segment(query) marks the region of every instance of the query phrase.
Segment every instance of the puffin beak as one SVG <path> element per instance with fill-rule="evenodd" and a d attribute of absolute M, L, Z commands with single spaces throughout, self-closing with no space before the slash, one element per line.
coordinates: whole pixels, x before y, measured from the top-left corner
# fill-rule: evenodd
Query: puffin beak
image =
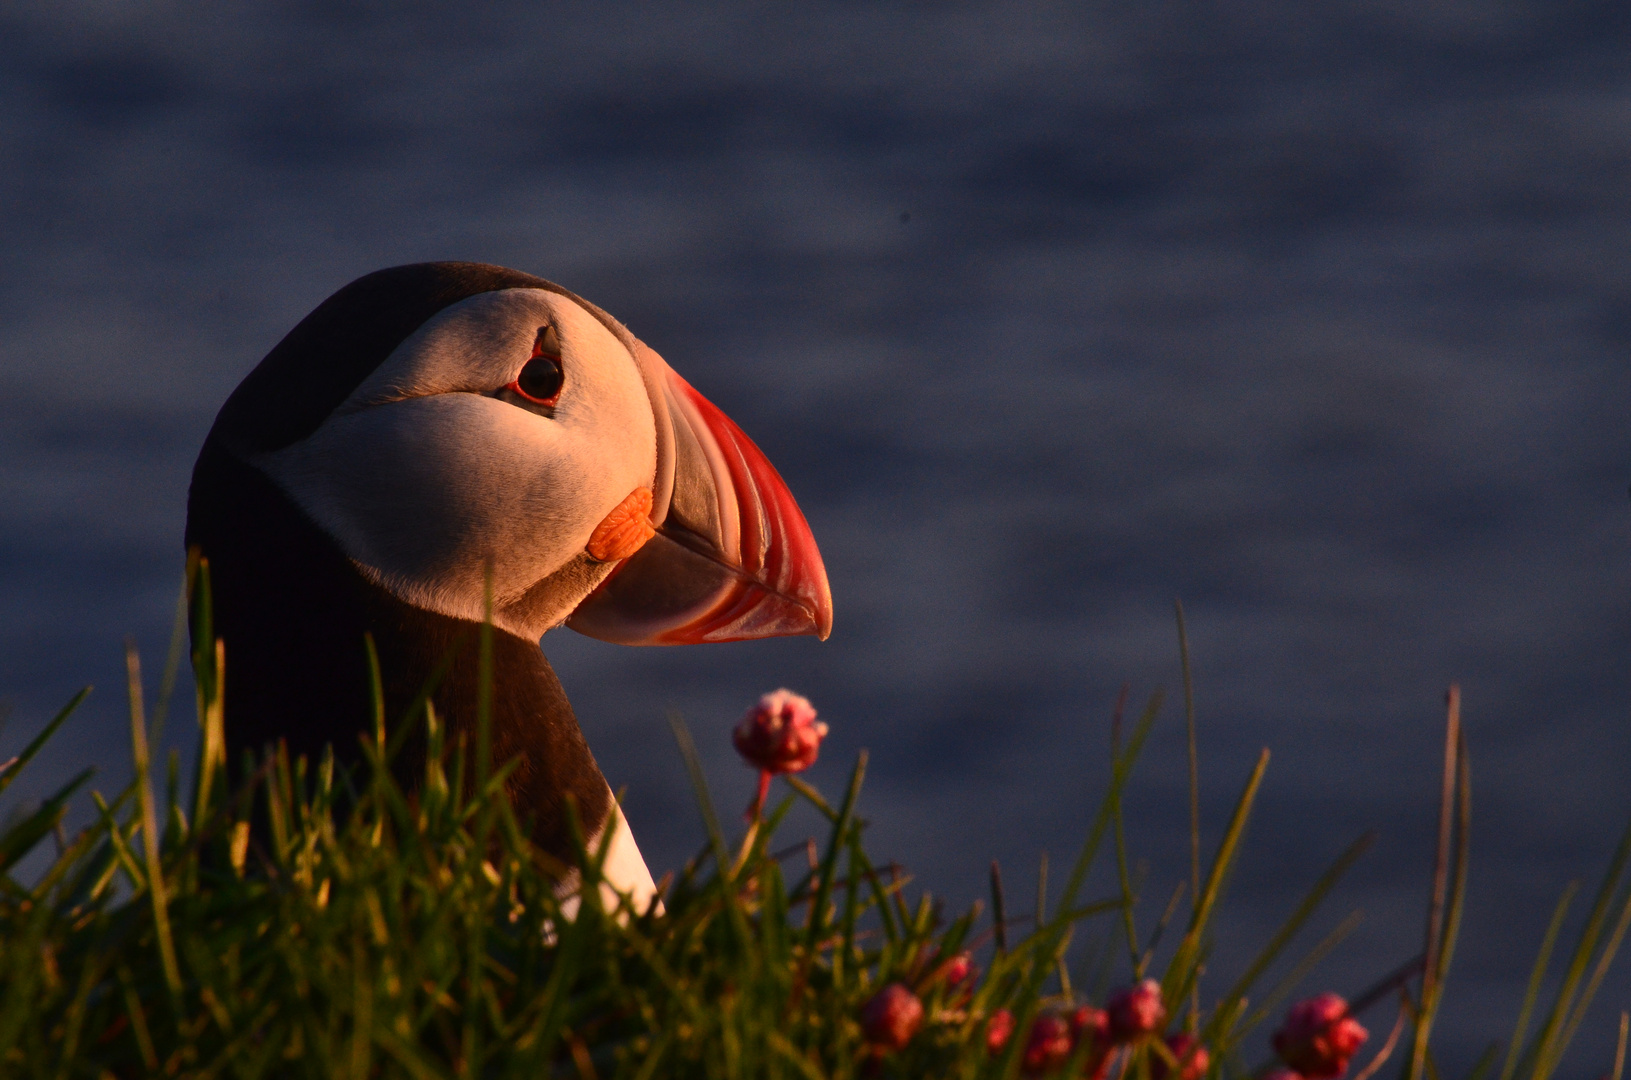
<path fill-rule="evenodd" d="M 823 562 L 805 518 L 775 468 L 734 422 L 681 378 L 654 352 L 635 340 L 635 350 L 658 420 L 658 466 L 651 517 L 656 533 L 579 605 L 565 624 L 582 634 L 618 644 L 673 645 L 810 634 L 825 640 L 832 626 L 832 601 Z"/>

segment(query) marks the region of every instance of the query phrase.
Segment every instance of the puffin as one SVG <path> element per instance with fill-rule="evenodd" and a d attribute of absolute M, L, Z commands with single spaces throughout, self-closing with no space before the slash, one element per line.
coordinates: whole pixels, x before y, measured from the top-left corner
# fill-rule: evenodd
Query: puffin
<path fill-rule="evenodd" d="M 614 317 L 559 285 L 520 271 L 483 263 L 435 262 L 380 269 L 342 287 L 297 324 L 236 387 L 220 410 L 194 464 L 187 506 L 186 545 L 209 562 L 213 634 L 225 643 L 224 711 L 228 762 L 278 742 L 313 761 L 329 745 L 341 765 L 361 760 L 359 735 L 373 728 L 367 639 L 376 651 L 387 719 L 402 719 L 426 686 L 449 739 L 475 746 L 481 628 L 491 617 L 490 745 L 494 764 L 514 761 L 506 793 L 540 849 L 571 865 L 570 800 L 592 851 L 606 841 L 605 882 L 643 911 L 660 902 L 653 879 L 539 640 L 557 626 L 624 645 L 682 645 L 831 632 L 832 602 L 825 568 L 806 519 L 775 468 L 742 430 Z M 423 724 L 416 721 L 392 767 L 407 786 L 424 773 Z"/>

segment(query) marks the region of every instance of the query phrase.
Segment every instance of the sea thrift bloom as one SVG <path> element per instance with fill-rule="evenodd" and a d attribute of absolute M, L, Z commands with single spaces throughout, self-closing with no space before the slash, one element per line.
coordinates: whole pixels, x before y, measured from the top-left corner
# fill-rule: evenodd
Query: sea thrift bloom
<path fill-rule="evenodd" d="M 1107 1076 L 1112 1057 L 1113 1048 L 1110 1037 L 1109 1018 L 1105 1011 L 1085 1003 L 1072 1012 L 1069 1019 L 1074 1044 L 1073 1050 L 1085 1043 L 1091 1049 L 1085 1061 L 1083 1075 L 1094 1080 L 1101 1080 Z"/>
<path fill-rule="evenodd" d="M 955 955 L 942 966 L 939 971 L 939 977 L 945 980 L 948 987 L 956 987 L 970 978 L 974 971 L 973 962 L 971 953 L 964 951 Z"/>
<path fill-rule="evenodd" d="M 1165 1025 L 1166 1009 L 1162 1000 L 1160 984 L 1152 979 L 1146 979 L 1134 986 L 1126 988 L 1111 996 L 1106 1007 L 1112 1041 L 1118 1044 L 1132 1042 L 1157 1032 Z"/>
<path fill-rule="evenodd" d="M 758 798 L 749 812 L 750 819 L 762 808 L 773 775 L 805 771 L 817 760 L 821 741 L 829 731 L 827 725 L 816 719 L 816 711 L 807 699 L 783 688 L 763 696 L 744 716 L 733 732 L 733 745 L 747 762 L 760 770 Z"/>
<path fill-rule="evenodd" d="M 1368 1037 L 1368 1031 L 1349 1015 L 1346 1001 L 1337 994 L 1327 993 L 1295 1004 L 1288 1012 L 1285 1022 L 1272 1038 L 1274 1048 L 1285 1063 L 1308 1080 L 1331 1080 L 1346 1071 L 1349 1061 Z"/>
<path fill-rule="evenodd" d="M 1165 1039 L 1165 1044 L 1179 1064 L 1178 1080 L 1200 1080 L 1205 1074 L 1211 1062 L 1208 1049 L 1189 1033 L 1177 1033 Z M 1158 1054 L 1152 1053 L 1150 1059 L 1150 1071 L 1152 1080 L 1166 1080 L 1171 1071 L 1166 1061 Z"/>
<path fill-rule="evenodd" d="M 993 1057 L 1003 1050 L 1012 1034 L 1015 1024 L 1014 1017 L 1010 1010 L 1004 1008 L 998 1010 L 991 1015 L 987 1023 L 987 1043 L 988 1051 Z"/>
<path fill-rule="evenodd" d="M 899 1050 L 907 1045 L 922 1023 L 924 1011 L 921 1001 L 907 986 L 897 982 L 886 986 L 864 1005 L 861 1015 L 861 1023 L 867 1041 L 884 1050 Z"/>
<path fill-rule="evenodd" d="M 1046 1013 L 1037 1016 L 1033 1022 L 1022 1060 L 1024 1071 L 1038 1073 L 1057 1067 L 1069 1057 L 1073 1047 L 1069 1023 L 1058 1014 Z"/>
<path fill-rule="evenodd" d="M 817 760 L 820 742 L 828 732 L 828 726 L 816 719 L 817 713 L 808 700 L 784 688 L 763 696 L 744 716 L 733 732 L 733 741 L 736 749 L 750 764 L 768 773 L 777 774 L 804 771 Z"/>
<path fill-rule="evenodd" d="M 1079 1041 L 1085 1038 L 1091 1040 L 1092 1044 L 1098 1047 L 1108 1047 L 1110 1040 L 1110 1023 L 1108 1013 L 1089 1004 L 1083 1004 L 1073 1011 L 1070 1017 L 1070 1025 L 1073 1038 Z"/>

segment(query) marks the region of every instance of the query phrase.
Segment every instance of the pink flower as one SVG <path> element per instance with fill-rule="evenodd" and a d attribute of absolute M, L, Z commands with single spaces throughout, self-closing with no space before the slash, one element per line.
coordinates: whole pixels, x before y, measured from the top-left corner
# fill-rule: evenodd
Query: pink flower
<path fill-rule="evenodd" d="M 1346 1071 L 1349 1061 L 1368 1037 L 1368 1031 L 1349 1015 L 1346 1001 L 1337 994 L 1327 993 L 1292 1005 L 1282 1026 L 1273 1036 L 1273 1047 L 1285 1063 L 1308 1080 L 1331 1080 Z"/>
<path fill-rule="evenodd" d="M 1004 1008 L 998 1010 L 991 1015 L 987 1023 L 986 1041 L 989 1054 L 995 1056 L 1003 1050 L 1012 1034 L 1016 1021 L 1010 1010 Z"/>
<path fill-rule="evenodd" d="M 946 959 L 942 959 L 938 948 L 930 947 L 914 966 L 913 982 L 921 989 L 925 990 L 943 982 L 949 995 L 966 1000 L 972 994 L 977 973 L 970 951 L 962 951 Z"/>
<path fill-rule="evenodd" d="M 1084 1004 L 1076 1009 L 1070 1016 L 1070 1025 L 1073 1037 L 1079 1041 L 1084 1038 L 1089 1039 L 1095 1047 L 1108 1048 L 1110 1041 L 1110 1023 L 1108 1013 L 1089 1004 Z"/>
<path fill-rule="evenodd" d="M 1084 1065 L 1084 1076 L 1102 1080 L 1108 1074 L 1113 1048 L 1110 1038 L 1109 1016 L 1105 1011 L 1084 1003 L 1071 1013 L 1069 1021 L 1074 1043 L 1078 1047 L 1085 1043 L 1091 1048 Z"/>
<path fill-rule="evenodd" d="M 803 771 L 816 761 L 821 741 L 829 731 L 826 724 L 816 720 L 816 712 L 807 699 L 783 688 L 763 696 L 744 716 L 733 732 L 733 743 L 745 760 L 759 770 L 757 796 L 746 812 L 746 820 L 753 821 L 762 812 L 773 775 Z"/>
<path fill-rule="evenodd" d="M 1175 1033 L 1164 1041 L 1179 1065 L 1178 1080 L 1200 1080 L 1209 1068 L 1210 1058 L 1207 1048 L 1189 1033 Z M 1164 1058 L 1152 1053 L 1150 1060 L 1150 1072 L 1152 1080 L 1166 1080 L 1171 1071 Z"/>
<path fill-rule="evenodd" d="M 1300 1073 L 1285 1067 L 1279 1067 L 1268 1073 L 1262 1080 L 1306 1080 Z"/>
<path fill-rule="evenodd" d="M 972 976 L 974 972 L 972 956 L 970 952 L 964 951 L 955 955 L 942 966 L 939 971 L 939 976 L 944 979 L 948 987 L 957 987 Z"/>
<path fill-rule="evenodd" d="M 764 772 L 776 775 L 804 771 L 817 760 L 820 743 L 828 731 L 827 725 L 816 719 L 816 711 L 807 699 L 783 688 L 763 696 L 744 716 L 732 734 L 735 747 L 748 763 Z"/>
<path fill-rule="evenodd" d="M 1033 1022 L 1022 1060 L 1024 1070 L 1031 1073 L 1040 1073 L 1059 1066 L 1070 1056 L 1073 1047 L 1069 1024 L 1063 1017 L 1049 1012 L 1037 1016 Z"/>
<path fill-rule="evenodd" d="M 1159 983 L 1152 979 L 1146 979 L 1136 985 L 1122 990 L 1111 996 L 1106 1007 L 1112 1041 L 1118 1044 L 1131 1042 L 1158 1032 L 1165 1025 L 1166 1013 Z"/>
<path fill-rule="evenodd" d="M 861 1014 L 861 1023 L 866 1039 L 875 1046 L 887 1050 L 899 1050 L 907 1045 L 922 1023 L 924 1011 L 921 1001 L 907 986 L 897 982 L 884 987 L 864 1005 Z"/>

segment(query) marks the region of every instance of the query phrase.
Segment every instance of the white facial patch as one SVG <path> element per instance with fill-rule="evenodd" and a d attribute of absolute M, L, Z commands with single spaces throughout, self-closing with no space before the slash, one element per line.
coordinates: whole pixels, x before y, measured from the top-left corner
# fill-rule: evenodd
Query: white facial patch
<path fill-rule="evenodd" d="M 492 565 L 496 624 L 534 640 L 567 612 L 528 613 L 526 625 L 506 626 L 501 608 L 583 551 L 594 528 L 635 488 L 654 484 L 657 438 L 650 399 L 633 356 L 599 320 L 566 297 L 539 289 L 513 289 L 479 294 L 443 310 L 402 343 L 311 436 L 289 447 L 252 459 L 314 519 L 370 577 L 410 604 L 459 618 L 482 620 L 485 573 Z M 551 418 L 489 395 L 517 379 L 542 328 L 551 324 L 560 336 L 564 385 Z"/>
<path fill-rule="evenodd" d="M 606 823 L 586 842 L 590 853 L 598 854 L 602 844 L 609 843 L 602 865 L 603 879 L 599 888 L 602 903 L 607 910 L 616 910 L 623 896 L 627 896 L 635 913 L 644 914 L 654 903 L 659 914 L 664 910 L 656 885 L 619 806 L 614 802 Z M 576 870 L 565 884 L 562 910 L 568 919 L 574 918 L 581 902 L 580 889 Z"/>

